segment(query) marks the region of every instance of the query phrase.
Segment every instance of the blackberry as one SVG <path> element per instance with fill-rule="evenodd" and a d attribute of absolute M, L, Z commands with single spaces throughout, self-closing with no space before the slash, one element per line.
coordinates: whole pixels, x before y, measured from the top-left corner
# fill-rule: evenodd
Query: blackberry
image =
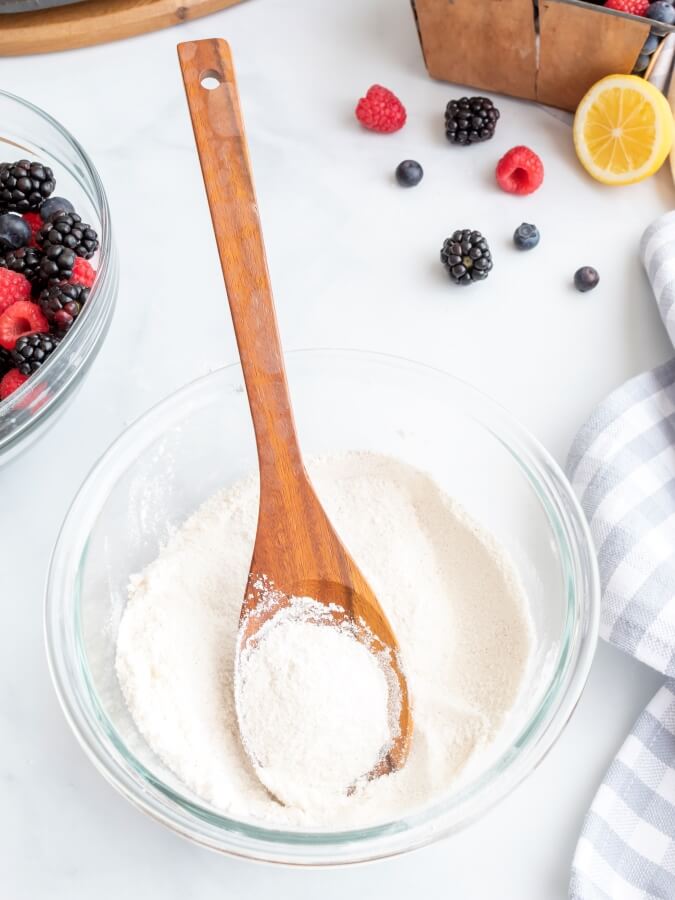
<path fill-rule="evenodd" d="M 89 289 L 79 284 L 55 283 L 41 292 L 37 301 L 45 316 L 56 331 L 62 334 L 70 328 L 80 312 L 89 295 Z"/>
<path fill-rule="evenodd" d="M 86 259 L 91 258 L 99 245 L 97 232 L 82 221 L 78 214 L 61 211 L 54 215 L 45 223 L 36 236 L 36 241 L 45 251 L 52 246 L 61 246 L 73 251 L 76 255 Z"/>
<path fill-rule="evenodd" d="M 55 188 L 55 182 L 52 170 L 38 162 L 23 159 L 13 163 L 0 163 L 0 208 L 4 211 L 12 210 L 20 212 L 25 212 L 39 207 L 41 203 L 51 195 Z"/>
<path fill-rule="evenodd" d="M 59 344 L 60 338 L 54 335 L 34 333 L 20 337 L 17 341 L 14 349 L 11 354 L 13 363 L 20 373 L 27 376 L 33 374 L 47 359 Z"/>
<path fill-rule="evenodd" d="M 445 113 L 445 130 L 447 139 L 453 143 L 464 145 L 485 141 L 493 137 L 500 112 L 488 98 L 478 96 L 469 98 L 465 97 L 458 100 L 452 100 L 447 105 Z"/>
<path fill-rule="evenodd" d="M 58 244 L 46 245 L 40 264 L 37 280 L 48 284 L 52 284 L 61 281 L 67 281 L 71 278 L 76 257 L 75 251 Z"/>
<path fill-rule="evenodd" d="M 4 347 L 0 346 L 0 378 L 9 370 L 14 367 L 10 351 L 6 350 Z"/>
<path fill-rule="evenodd" d="M 493 266 L 491 254 L 486 240 L 480 232 L 466 229 L 455 231 L 451 237 L 445 240 L 440 254 L 441 260 L 447 269 L 452 280 L 457 284 L 468 285 L 486 278 Z"/>
<path fill-rule="evenodd" d="M 30 281 L 34 284 L 43 280 L 40 274 L 40 266 L 42 261 L 43 255 L 39 249 L 28 247 L 22 247 L 15 250 L 9 250 L 5 252 L 4 256 L 0 258 L 0 266 L 22 274 Z"/>

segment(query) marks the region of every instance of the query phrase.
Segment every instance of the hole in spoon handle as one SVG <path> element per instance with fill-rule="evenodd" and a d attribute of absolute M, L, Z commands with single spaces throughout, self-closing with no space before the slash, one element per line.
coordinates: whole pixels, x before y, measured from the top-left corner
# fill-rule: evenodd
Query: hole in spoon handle
<path fill-rule="evenodd" d="M 200 78 L 201 87 L 207 90 L 214 90 L 221 86 L 223 82 L 219 72 L 212 69 L 209 69 L 202 72 Z"/>

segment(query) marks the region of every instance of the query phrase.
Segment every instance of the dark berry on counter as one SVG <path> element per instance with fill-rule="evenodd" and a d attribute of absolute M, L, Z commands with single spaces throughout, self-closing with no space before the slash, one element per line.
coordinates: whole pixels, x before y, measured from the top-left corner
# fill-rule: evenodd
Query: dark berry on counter
<path fill-rule="evenodd" d="M 599 274 L 595 268 L 588 266 L 584 266 L 577 270 L 574 275 L 574 283 L 577 290 L 581 292 L 586 292 L 595 288 L 599 282 Z"/>
<path fill-rule="evenodd" d="M 63 333 L 69 329 L 79 314 L 89 295 L 89 289 L 80 284 L 56 283 L 45 289 L 39 295 L 37 302 L 53 330 L 58 333 Z"/>
<path fill-rule="evenodd" d="M 671 3 L 664 0 L 655 0 L 648 8 L 646 16 L 654 21 L 668 25 L 675 24 L 675 9 Z"/>
<path fill-rule="evenodd" d="M 513 237 L 514 243 L 519 250 L 530 250 L 537 246 L 540 240 L 540 233 L 535 225 L 526 223 L 522 223 L 515 231 Z"/>
<path fill-rule="evenodd" d="M 39 210 L 42 219 L 46 222 L 56 214 L 60 212 L 72 213 L 75 211 L 71 202 L 64 198 L 53 196 L 41 203 Z"/>
<path fill-rule="evenodd" d="M 405 187 L 410 187 L 418 185 L 423 177 L 423 171 L 422 167 L 417 161 L 411 160 L 403 160 L 397 167 L 395 173 L 396 179 L 399 185 Z"/>
<path fill-rule="evenodd" d="M 46 221 L 36 238 L 37 243 L 45 252 L 52 247 L 63 247 L 73 251 L 76 255 L 86 259 L 91 258 L 98 247 L 98 236 L 95 230 L 81 220 L 80 216 L 75 213 L 58 212 Z"/>
<path fill-rule="evenodd" d="M 55 187 L 55 182 L 52 170 L 38 162 L 33 162 L 24 159 L 14 163 L 0 163 L 0 209 L 4 211 L 11 210 L 22 212 L 37 209 L 52 193 Z"/>
<path fill-rule="evenodd" d="M 4 213 L 0 215 L 0 248 L 5 249 L 17 249 L 28 244 L 31 238 L 31 229 L 29 224 L 20 215 L 12 213 Z"/>
<path fill-rule="evenodd" d="M 456 284 L 467 285 L 483 280 L 487 277 L 493 266 L 491 254 L 486 240 L 480 232 L 465 229 L 455 231 L 452 236 L 445 240 L 440 253 L 441 261 L 446 268 L 451 278 Z"/>
<path fill-rule="evenodd" d="M 17 370 L 23 375 L 31 375 L 43 364 L 59 344 L 60 338 L 54 335 L 35 333 L 18 338 L 11 356 Z"/>
<path fill-rule="evenodd" d="M 7 250 L 0 259 L 0 266 L 23 275 L 26 278 L 34 285 L 41 280 L 40 271 L 40 266 L 43 256 L 42 252 L 38 248 L 22 247 L 15 250 Z"/>
<path fill-rule="evenodd" d="M 445 130 L 447 139 L 451 142 L 462 145 L 466 145 L 484 141 L 493 137 L 500 113 L 489 98 L 477 97 L 464 97 L 458 100 L 452 100 L 447 105 L 445 113 Z"/>

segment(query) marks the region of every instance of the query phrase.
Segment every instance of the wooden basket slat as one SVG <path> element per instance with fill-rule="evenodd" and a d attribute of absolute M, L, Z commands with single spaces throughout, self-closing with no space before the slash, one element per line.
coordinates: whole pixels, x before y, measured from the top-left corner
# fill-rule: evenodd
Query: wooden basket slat
<path fill-rule="evenodd" d="M 442 80 L 472 85 L 483 90 L 491 90 L 531 99 L 535 98 L 536 78 L 536 47 L 532 0 L 451 0 L 413 0 L 426 66 L 431 76 Z"/>
<path fill-rule="evenodd" d="M 562 0 L 540 0 L 539 8 L 540 52 L 537 82 L 537 99 L 542 102 L 573 111 L 588 89 L 597 81 L 608 74 L 625 74 L 631 72 L 642 47 L 650 32 L 649 21 L 640 22 L 623 16 L 600 13 L 583 5 Z"/>

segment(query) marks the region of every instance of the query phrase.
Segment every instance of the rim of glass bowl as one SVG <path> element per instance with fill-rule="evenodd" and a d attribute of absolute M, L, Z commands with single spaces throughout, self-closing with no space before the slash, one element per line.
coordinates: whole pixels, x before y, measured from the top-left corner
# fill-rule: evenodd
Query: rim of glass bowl
<path fill-rule="evenodd" d="M 184 386 L 140 417 L 111 445 L 86 478 L 68 511 L 53 553 L 47 583 L 45 609 L 45 638 L 51 675 L 61 706 L 82 747 L 103 776 L 136 806 L 184 836 L 207 847 L 251 859 L 295 865 L 337 865 L 379 859 L 412 850 L 464 827 L 506 796 L 543 759 L 571 715 L 587 679 L 597 640 L 599 616 L 599 583 L 594 551 L 585 518 L 562 472 L 550 455 L 509 413 L 479 390 L 442 370 L 395 356 L 354 350 L 312 349 L 289 352 L 288 357 L 314 356 L 326 361 L 348 363 L 355 358 L 379 366 L 388 366 L 447 381 L 449 392 L 462 410 L 484 428 L 511 454 L 541 502 L 556 540 L 567 594 L 567 611 L 556 666 L 540 704 L 516 738 L 487 771 L 464 788 L 392 823 L 338 832 L 282 830 L 241 822 L 187 800 L 149 772 L 125 747 L 100 704 L 90 680 L 80 643 L 78 603 L 80 574 L 91 527 L 111 489 L 138 454 L 194 406 L 194 396 L 217 382 L 218 378 L 240 368 L 239 363 L 223 367 Z"/>
<path fill-rule="evenodd" d="M 110 323 L 117 291 L 118 277 L 116 254 L 112 237 L 109 205 L 99 174 L 85 150 L 69 131 L 47 112 L 28 101 L 9 92 L 0 90 L 0 97 L 18 103 L 46 122 L 63 137 L 76 156 L 76 162 L 71 162 L 56 155 L 46 141 L 43 149 L 37 142 L 34 147 L 42 149 L 57 160 L 62 169 L 68 172 L 88 198 L 99 216 L 101 229 L 97 275 L 87 303 L 70 330 L 68 342 L 78 361 L 74 366 L 64 365 L 65 357 L 60 353 L 54 354 L 31 378 L 0 405 L 0 420 L 13 420 L 14 426 L 5 437 L 0 437 L 0 457 L 23 438 L 50 413 L 59 408 L 68 395 L 70 386 L 81 377 L 104 338 Z"/>

